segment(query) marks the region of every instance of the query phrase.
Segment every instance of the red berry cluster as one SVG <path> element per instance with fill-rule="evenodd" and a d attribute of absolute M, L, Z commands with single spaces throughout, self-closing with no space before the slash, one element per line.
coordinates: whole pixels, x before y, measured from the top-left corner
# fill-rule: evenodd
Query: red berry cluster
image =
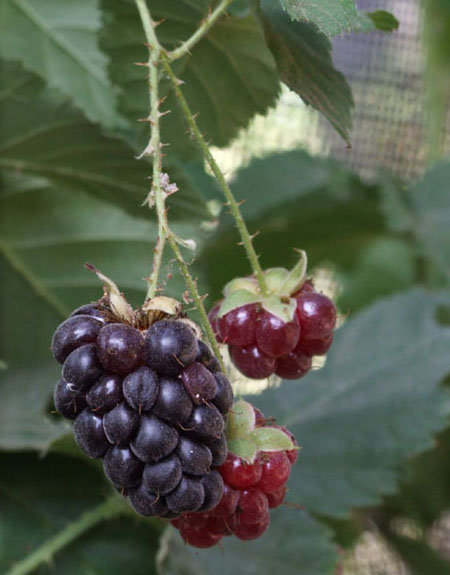
<path fill-rule="evenodd" d="M 234 535 L 242 540 L 256 539 L 265 532 L 269 524 L 269 509 L 278 507 L 284 500 L 287 490 L 285 486 L 290 476 L 291 466 L 297 459 L 297 448 L 287 451 L 259 452 L 254 462 L 250 464 L 230 452 L 226 460 L 218 469 L 224 482 L 224 489 L 221 499 L 215 508 L 207 512 L 201 513 L 197 512 L 184 514 L 179 518 L 172 520 L 172 524 L 178 529 L 184 541 L 194 547 L 205 548 L 214 546 L 225 536 Z M 259 410 L 255 410 L 257 427 L 266 426 L 267 421 Z M 283 430 L 296 445 L 295 440 L 290 432 L 284 428 L 278 428 Z"/>
<path fill-rule="evenodd" d="M 299 379 L 311 369 L 313 355 L 324 355 L 331 346 L 336 319 L 336 309 L 334 303 L 326 296 L 316 292 L 312 282 L 306 281 L 298 292 L 293 295 L 297 303 L 296 312 L 293 320 L 287 323 L 264 309 L 257 303 L 247 304 L 232 310 L 219 319 L 218 315 L 220 303 L 214 306 L 208 316 L 218 342 L 228 344 L 231 360 L 240 372 L 249 378 L 262 379 L 275 373 L 283 379 Z"/>

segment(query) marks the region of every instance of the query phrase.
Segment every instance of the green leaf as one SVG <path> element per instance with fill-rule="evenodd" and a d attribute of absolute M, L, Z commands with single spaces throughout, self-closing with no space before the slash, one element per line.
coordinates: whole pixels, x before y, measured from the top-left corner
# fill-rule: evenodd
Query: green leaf
<path fill-rule="evenodd" d="M 363 11 L 358 14 L 358 22 L 356 29 L 363 31 L 379 30 L 387 32 L 391 32 L 398 29 L 400 24 L 396 17 L 392 13 L 382 10 L 364 13 Z"/>
<path fill-rule="evenodd" d="M 83 116 L 57 94 L 48 90 L 41 80 L 35 75 L 25 71 L 18 64 L 0 63 L 0 90 L 3 94 L 2 99 L 0 146 L 0 169 L 9 174 L 22 173 L 46 178 L 50 182 L 71 190 L 87 192 L 118 205 L 135 215 L 147 218 L 149 211 L 142 204 L 149 190 L 148 177 L 151 172 L 150 163 L 136 160 L 136 151 L 117 138 L 104 136 L 97 126 L 85 120 Z M 210 217 L 195 185 L 202 186 L 211 196 L 215 193 L 211 177 L 202 174 L 195 166 L 177 163 L 171 172 L 181 190 L 171 197 L 172 217 L 185 217 L 187 213 L 206 218 Z"/>
<path fill-rule="evenodd" d="M 47 449 L 54 440 L 67 432 L 68 425 L 57 419 L 52 420 L 46 412 L 49 398 L 58 379 L 58 368 L 56 364 L 40 368 L 26 369 L 19 369 L 13 372 L 7 371 L 0 377 L 0 395 L 2 399 L 0 403 L 0 449 L 7 450 L 37 449 L 41 451 Z"/>
<path fill-rule="evenodd" d="M 301 456 L 290 479 L 290 493 L 293 500 L 303 504 L 309 511 L 329 516 L 346 517 L 351 507 L 375 505 L 383 494 L 392 493 L 396 487 L 401 466 L 412 456 L 433 446 L 432 436 L 447 425 L 450 408 L 449 391 L 440 385 L 444 376 L 450 372 L 450 329 L 437 323 L 435 315 L 437 306 L 450 306 L 450 298 L 414 290 L 377 303 L 347 322 L 338 332 L 324 368 L 297 382 L 285 382 L 280 389 L 267 391 L 255 403 L 268 416 L 276 416 L 279 423 L 287 426 L 302 446 Z"/>
<path fill-rule="evenodd" d="M 351 31 L 357 18 L 357 12 L 354 0 L 279 0 L 281 5 L 294 20 L 305 21 L 315 25 L 321 32 L 330 37 L 345 33 Z"/>
<path fill-rule="evenodd" d="M 338 272 L 338 282 L 340 290 L 339 304 L 341 309 L 355 311 L 382 297 L 405 290 L 414 285 L 416 278 L 416 256 L 410 243 L 402 239 L 381 237 L 372 242 L 359 256 L 351 270 Z"/>
<path fill-rule="evenodd" d="M 327 37 L 320 33 L 312 25 L 302 22 L 292 22 L 287 15 L 278 8 L 272 0 L 262 0 L 260 15 L 267 44 L 272 52 L 276 62 L 278 72 L 282 81 L 300 96 L 306 104 L 311 106 L 323 114 L 347 143 L 350 144 L 351 112 L 353 105 L 353 99 L 351 89 L 342 74 L 334 68 L 331 56 L 331 45 Z"/>
<path fill-rule="evenodd" d="M 271 54 L 266 48 L 260 28 L 251 16 L 228 15 L 219 20 L 207 35 L 193 49 L 191 55 L 174 63 L 174 71 L 184 83 L 182 89 L 193 111 L 199 113 L 198 123 L 207 140 L 218 146 L 226 145 L 256 113 L 264 113 L 276 100 L 279 90 L 279 83 Z M 145 62 L 148 58 L 142 28 L 134 2 L 128 1 L 103 0 L 104 25 L 101 43 L 110 58 L 110 77 L 120 90 L 120 105 L 123 113 L 133 121 L 148 116 L 148 98 L 145 68 L 133 66 L 135 62 Z M 172 49 L 192 34 L 213 5 L 212 1 L 202 0 L 195 2 L 180 0 L 175 3 L 162 0 L 150 0 L 149 5 L 153 20 L 162 22 L 157 29 L 158 38 L 166 48 Z M 172 112 L 161 119 L 163 142 L 171 144 L 166 153 L 182 156 L 196 154 L 186 132 L 186 125 L 173 94 L 171 86 L 167 81 L 162 84 L 162 96 L 168 96 L 161 109 Z"/>
<path fill-rule="evenodd" d="M 52 455 L 43 459 L 29 455 L 9 455 L 1 454 L 0 461 L 2 471 L 0 482 L 0 493 L 2 501 L 2 512 L 0 516 L 1 547 L 0 560 L 0 572 L 7 573 L 17 562 L 27 560 L 34 551 L 45 546 L 65 528 L 78 522 L 84 513 L 94 511 L 114 492 L 107 486 L 102 472 L 77 459 Z M 155 563 L 158 535 L 163 523 L 115 515 L 111 520 L 101 522 L 65 546 L 52 557 L 44 555 L 45 561 L 32 572 L 41 575 L 59 574 L 70 575 L 88 574 L 105 575 L 116 575 L 128 572 L 138 575 L 150 575 L 156 572 Z M 117 505 L 121 505 L 119 498 Z"/>
<path fill-rule="evenodd" d="M 124 127 L 125 121 L 117 115 L 115 94 L 107 75 L 107 60 L 97 46 L 97 34 L 100 27 L 100 17 L 97 2 L 89 0 L 79 0 L 75 3 L 61 2 L 57 0 L 3 0 L 0 4 L 0 19 L 3 25 L 0 40 L 0 56 L 12 60 L 19 60 L 27 69 L 36 73 L 46 80 L 50 86 L 59 89 L 66 97 L 70 97 L 75 105 L 91 120 L 100 122 L 109 128 Z"/>
<path fill-rule="evenodd" d="M 183 544 L 179 535 L 173 531 L 161 556 L 160 575 L 208 575 L 212 573 L 223 575 L 255 575 L 272 575 L 277 572 L 283 575 L 332 575 L 335 571 L 335 565 L 337 560 L 336 551 L 331 542 L 329 531 L 303 511 L 287 508 L 271 510 L 271 522 L 268 530 L 262 537 L 250 542 L 239 540 L 233 537 L 223 539 L 223 550 L 218 547 L 196 551 Z M 179 566 L 186 567 L 182 572 Z"/>
<path fill-rule="evenodd" d="M 426 256 L 438 267 L 449 282 L 450 278 L 450 161 L 442 161 L 429 171 L 411 190 L 410 198 L 412 211 L 411 216 L 411 231 L 418 239 Z"/>

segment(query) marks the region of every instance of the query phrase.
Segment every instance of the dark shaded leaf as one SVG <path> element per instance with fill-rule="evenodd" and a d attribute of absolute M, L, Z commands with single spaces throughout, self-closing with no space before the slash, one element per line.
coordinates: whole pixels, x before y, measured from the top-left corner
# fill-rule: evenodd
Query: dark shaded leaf
<path fill-rule="evenodd" d="M 116 98 L 107 74 L 107 60 L 97 46 L 97 34 L 100 27 L 100 15 L 97 3 L 90 0 L 79 0 L 75 3 L 52 0 L 41 0 L 37 3 L 30 0 L 1 0 L 0 5 L 0 20 L 2 24 L 2 31 L 0 39 L 0 56 L 6 59 L 19 61 L 29 70 L 36 73 L 53 87 L 58 89 L 78 107 L 82 109 L 86 117 L 93 121 L 97 121 L 109 128 L 125 128 L 127 123 L 116 113 Z"/>
<path fill-rule="evenodd" d="M 257 113 L 264 113 L 276 100 L 279 90 L 279 85 L 272 57 L 266 47 L 260 28 L 251 16 L 246 13 L 238 13 L 219 20 L 204 39 L 193 48 L 192 55 L 175 62 L 174 69 L 179 78 L 184 82 L 183 91 L 193 111 L 199 113 L 198 123 L 206 138 L 216 145 L 223 146 Z M 120 88 L 120 105 L 123 112 L 135 125 L 136 119 L 148 117 L 148 98 L 145 68 L 135 66 L 134 62 L 144 62 L 148 59 L 141 24 L 135 4 L 130 0 L 119 2 L 112 0 L 103 0 L 104 26 L 102 34 L 102 46 L 110 58 L 110 74 L 114 84 Z M 212 5 L 209 0 L 168 2 L 164 0 L 151 0 L 148 4 L 154 20 L 163 22 L 157 28 L 158 39 L 166 48 L 171 49 L 176 47 L 193 33 Z M 172 112 L 162 118 L 162 141 L 171 145 L 164 150 L 168 155 L 191 156 L 198 154 L 187 134 L 185 123 L 168 82 L 164 82 L 161 88 L 161 96 L 168 96 L 161 109 Z M 141 146 L 143 142 L 142 131 L 138 138 Z"/>
<path fill-rule="evenodd" d="M 24 560 L 37 548 L 44 545 L 70 524 L 79 520 L 83 513 L 94 510 L 113 494 L 101 473 L 91 466 L 84 464 L 79 460 L 53 455 L 41 460 L 36 456 L 1 454 L 0 459 L 2 471 L 0 482 L 0 492 L 2 503 L 2 512 L 0 516 L 0 529 L 2 533 L 2 552 L 0 556 L 0 568 L 3 574 L 20 560 Z M 46 562 L 32 572 L 41 575 L 55 574 L 74 575 L 85 573 L 100 575 L 113 575 L 128 572 L 138 575 L 150 575 L 155 572 L 154 556 L 156 552 L 158 533 L 163 524 L 152 521 L 137 521 L 133 518 L 117 516 L 107 522 L 102 522 L 62 548 L 58 554 L 46 557 Z M 117 497 L 117 507 L 127 505 Z"/>
<path fill-rule="evenodd" d="M 350 143 L 351 111 L 353 107 L 353 99 L 351 90 L 342 73 L 335 69 L 331 57 L 331 45 L 327 37 L 322 34 L 312 25 L 304 22 L 294 22 L 271 0 L 261 0 L 261 6 L 260 15 L 267 43 L 275 59 L 281 80 L 301 97 L 305 103 L 313 107 L 323 114 L 347 143 Z"/>

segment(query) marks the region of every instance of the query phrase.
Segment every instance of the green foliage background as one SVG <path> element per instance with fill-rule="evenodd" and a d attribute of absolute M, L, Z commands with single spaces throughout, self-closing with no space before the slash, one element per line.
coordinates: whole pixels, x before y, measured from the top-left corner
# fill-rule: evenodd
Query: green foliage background
<path fill-rule="evenodd" d="M 450 506 L 449 431 L 450 396 L 443 382 L 450 372 L 450 162 L 442 161 L 410 187 L 384 177 L 368 184 L 333 161 L 294 150 L 255 160 L 236 174 L 230 183 L 251 229 L 262 231 L 255 242 L 264 267 L 293 264 L 295 246 L 308 251 L 311 268 L 332 265 L 338 282 L 340 311 L 347 316 L 324 368 L 252 399 L 257 406 L 294 430 L 303 449 L 290 483 L 289 501 L 302 507 L 275 510 L 269 532 L 256 542 L 225 541 L 225 548 L 196 552 L 182 545 L 177 534 L 158 521 L 123 515 L 108 520 L 77 538 L 33 572 L 40 574 L 189 574 L 214 573 L 324 575 L 333 573 L 338 560 L 337 545 L 351 545 L 369 519 L 417 574 L 432 565 L 435 573 L 450 573 L 450 567 L 426 542 L 425 535 L 412 543 L 392 530 L 391 518 L 401 514 L 425 529 Z M 143 300 L 157 230 L 154 214 L 141 205 L 148 191 L 151 165 L 135 159 L 145 142 L 147 126 L 135 121 L 148 115 L 145 70 L 133 64 L 147 58 L 136 8 L 131 0 L 114 1 L 0 0 L 0 176 L 0 291 L 1 303 L 0 342 L 0 572 L 11 573 L 15 564 L 113 494 L 98 465 L 82 456 L 72 441 L 68 425 L 52 414 L 51 393 L 58 375 L 48 347 L 53 330 L 71 309 L 100 296 L 98 280 L 82 268 L 88 260 L 116 281 L 135 305 Z M 352 96 L 347 81 L 332 65 L 330 37 L 350 30 L 393 29 L 396 20 L 386 13 L 359 14 L 352 0 L 263 0 L 259 2 L 236 2 L 205 38 L 174 67 L 206 138 L 217 146 L 226 146 L 256 113 L 263 114 L 276 102 L 282 82 L 325 116 L 346 141 L 350 139 Z M 249 272 L 229 214 L 211 209 L 223 201 L 187 131 L 169 84 L 163 82 L 164 107 L 172 112 L 162 119 L 166 169 L 181 190 L 170 198 L 170 218 L 175 231 L 198 242 L 192 270 L 210 306 L 227 280 Z M 149 0 L 153 16 L 163 21 L 157 30 L 164 45 L 171 49 L 190 36 L 213 3 L 208 0 Z M 167 293 L 180 298 L 185 286 L 169 256 L 165 263 Z"/>

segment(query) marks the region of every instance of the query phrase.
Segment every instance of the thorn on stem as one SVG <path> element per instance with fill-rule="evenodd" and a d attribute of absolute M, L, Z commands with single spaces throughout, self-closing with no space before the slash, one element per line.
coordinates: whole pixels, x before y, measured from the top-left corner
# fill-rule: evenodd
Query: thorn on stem
<path fill-rule="evenodd" d="M 163 112 L 158 112 L 158 117 L 160 118 L 166 115 L 171 113 L 171 110 L 167 110 Z"/>

